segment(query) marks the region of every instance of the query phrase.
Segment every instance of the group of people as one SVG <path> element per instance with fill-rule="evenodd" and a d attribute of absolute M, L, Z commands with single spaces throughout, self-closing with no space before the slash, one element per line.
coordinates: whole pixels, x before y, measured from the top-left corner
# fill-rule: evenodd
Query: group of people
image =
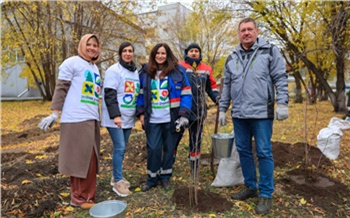
<path fill-rule="evenodd" d="M 78 55 L 68 58 L 60 65 L 58 79 L 51 106 L 52 114 L 41 121 L 39 127 L 44 130 L 52 126 L 60 115 L 59 173 L 70 175 L 71 197 L 71 205 L 87 209 L 94 205 L 96 193 L 96 175 L 99 171 L 100 125 L 106 127 L 113 143 L 113 154 L 112 158 L 113 170 L 110 183 L 114 192 L 123 197 L 130 195 L 130 182 L 123 177 L 122 168 L 125 151 L 131 131 L 138 117 L 146 134 L 147 156 L 147 183 L 140 188 L 144 193 L 159 184 L 167 191 L 171 188 L 169 181 L 172 175 L 177 148 L 186 128 L 189 132 L 189 165 L 193 178 L 198 174 L 198 161 L 200 157 L 203 123 L 206 116 L 206 94 L 215 104 L 219 104 L 219 125 L 226 125 L 226 111 L 230 106 L 235 135 L 236 144 L 240 157 L 245 185 L 243 190 L 232 195 L 232 199 L 241 200 L 259 196 L 260 200 L 256 210 L 260 215 L 270 212 L 274 184 L 273 173 L 274 169 L 271 144 L 273 119 L 283 120 L 288 117 L 288 99 L 287 76 L 283 59 L 277 47 L 258 37 L 258 29 L 254 20 L 246 17 L 238 25 L 240 43 L 227 59 L 225 65 L 223 90 L 220 97 L 212 72 L 212 68 L 202 62 L 201 47 L 196 43 L 192 43 L 184 50 L 184 60 L 179 62 L 168 45 L 164 43 L 157 44 L 152 49 L 147 63 L 138 71 L 133 59 L 134 55 L 134 46 L 126 41 L 119 46 L 119 61 L 109 67 L 105 73 L 103 88 L 96 63 L 101 55 L 101 43 L 95 34 L 86 34 L 81 38 L 78 48 Z M 252 147 L 252 137 L 254 137 L 259 166 L 260 180 L 257 179 Z M 99 100 L 102 94 L 102 120 L 99 115 Z M 275 97 L 278 105 L 274 114 Z"/>

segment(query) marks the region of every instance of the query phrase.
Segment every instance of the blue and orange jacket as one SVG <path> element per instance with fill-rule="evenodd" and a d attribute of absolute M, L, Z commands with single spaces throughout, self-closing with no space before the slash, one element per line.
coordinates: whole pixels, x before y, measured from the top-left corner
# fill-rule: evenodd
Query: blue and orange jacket
<path fill-rule="evenodd" d="M 171 71 L 168 76 L 168 89 L 170 104 L 170 114 L 171 118 L 170 127 L 172 132 L 176 132 L 176 126 L 175 121 L 179 118 L 183 116 L 189 119 L 190 113 L 191 113 L 192 99 L 191 87 L 185 72 L 185 68 L 179 65 L 175 68 L 178 70 Z M 143 65 L 142 69 L 139 71 L 140 87 L 140 91 L 139 95 L 137 99 L 137 104 L 136 108 L 138 117 L 143 114 L 144 116 L 144 128 L 146 132 L 147 130 L 151 114 L 152 112 L 152 106 L 151 99 L 152 101 L 151 84 L 151 78 L 146 71 L 146 65 Z"/>

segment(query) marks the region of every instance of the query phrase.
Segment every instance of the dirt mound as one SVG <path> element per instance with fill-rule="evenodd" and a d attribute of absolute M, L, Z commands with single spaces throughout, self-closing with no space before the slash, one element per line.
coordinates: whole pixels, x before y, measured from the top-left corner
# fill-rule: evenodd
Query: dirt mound
<path fill-rule="evenodd" d="M 305 150 L 308 151 L 308 159 L 311 165 L 322 167 L 332 166 L 332 164 L 330 160 L 324 156 L 318 148 L 313 146 L 307 145 L 304 143 L 297 143 L 292 145 L 290 144 L 278 142 L 272 142 L 273 146 L 273 152 L 275 167 L 283 168 L 288 167 L 294 167 L 298 165 L 302 165 L 305 164 Z"/>
<path fill-rule="evenodd" d="M 229 208 L 232 207 L 232 203 L 226 199 L 226 198 L 219 195 L 220 194 L 213 193 L 209 191 L 199 189 L 197 194 L 198 198 L 198 202 L 197 206 L 194 201 L 191 206 L 189 201 L 190 191 L 189 187 L 181 187 L 174 190 L 173 196 L 174 204 L 175 202 L 177 210 L 192 211 L 206 213 L 213 212 L 217 213 L 226 211 L 228 207 Z"/>

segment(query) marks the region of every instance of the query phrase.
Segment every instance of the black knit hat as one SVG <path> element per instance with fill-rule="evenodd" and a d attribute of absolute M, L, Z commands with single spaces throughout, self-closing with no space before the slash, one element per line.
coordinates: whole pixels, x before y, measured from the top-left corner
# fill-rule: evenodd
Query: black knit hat
<path fill-rule="evenodd" d="M 191 43 L 185 50 L 185 55 L 187 55 L 188 51 L 192 49 L 193 48 L 197 48 L 201 54 L 201 49 L 199 45 L 196 43 Z"/>

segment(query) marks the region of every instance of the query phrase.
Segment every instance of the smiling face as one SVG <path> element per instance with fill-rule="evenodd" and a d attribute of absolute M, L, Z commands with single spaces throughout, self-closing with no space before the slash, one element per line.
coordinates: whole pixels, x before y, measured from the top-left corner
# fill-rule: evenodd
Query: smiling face
<path fill-rule="evenodd" d="M 158 65 L 159 68 L 161 68 L 164 64 L 166 61 L 167 56 L 166 49 L 162 46 L 161 48 L 160 46 L 156 53 L 155 60 L 155 61 Z"/>
<path fill-rule="evenodd" d="M 253 22 L 244 22 L 246 23 L 241 23 L 239 27 L 239 36 L 240 42 L 241 42 L 244 49 L 248 49 L 254 44 L 257 39 L 258 35 L 258 30 L 256 27 Z"/>
<path fill-rule="evenodd" d="M 190 49 L 187 53 L 187 56 L 194 59 L 199 59 L 200 55 L 200 52 L 198 48 L 194 48 Z"/>
<path fill-rule="evenodd" d="M 122 50 L 121 57 L 123 61 L 127 63 L 131 63 L 134 55 L 133 47 L 132 46 L 128 46 L 126 47 Z"/>
<path fill-rule="evenodd" d="M 91 37 L 87 42 L 86 47 L 86 52 L 87 56 L 91 59 L 96 58 L 98 55 L 98 43 L 95 37 Z"/>

